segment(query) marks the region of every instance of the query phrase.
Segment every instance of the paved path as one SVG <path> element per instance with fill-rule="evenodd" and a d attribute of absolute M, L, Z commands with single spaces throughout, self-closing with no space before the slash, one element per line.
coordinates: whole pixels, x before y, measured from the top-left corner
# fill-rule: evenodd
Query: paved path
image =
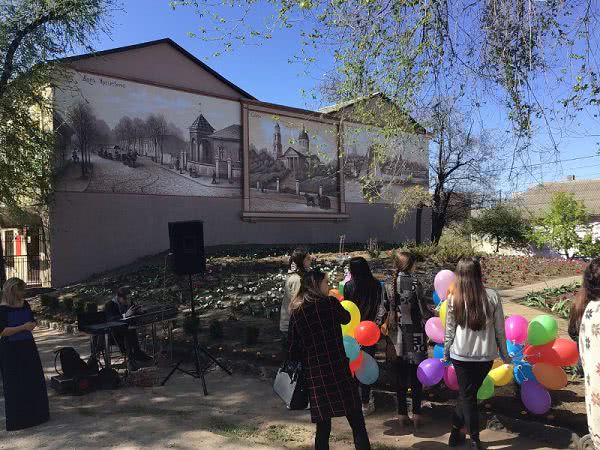
<path fill-rule="evenodd" d="M 207 380 L 210 396 L 204 397 L 199 382 L 181 374 L 174 375 L 166 386 L 149 388 L 126 387 L 111 391 L 99 391 L 81 397 L 59 396 L 50 390 L 51 422 L 22 432 L 1 433 L 0 449 L 70 449 L 107 448 L 130 449 L 228 449 L 256 448 L 263 449 L 310 448 L 314 430 L 307 411 L 287 411 L 273 393 L 270 382 L 237 375 L 230 377 L 219 371 L 208 373 Z M 444 415 L 428 413 L 436 418 L 416 437 L 409 431 L 403 431 L 397 425 L 392 411 L 381 411 L 367 418 L 367 426 L 371 440 L 380 448 L 446 450 L 449 424 Z M 53 350 L 66 345 L 74 346 L 86 357 L 87 337 L 75 337 L 54 331 L 41 330 L 36 332 L 36 338 L 47 376 L 53 373 Z M 549 447 L 527 438 L 501 432 L 484 430 L 481 438 L 490 445 L 490 449 L 550 450 L 566 448 L 566 446 Z M 336 419 L 333 426 L 332 449 L 352 449 L 350 429 L 344 419 Z M 0 422 L 4 422 L 3 398 L 0 397 Z"/>
<path fill-rule="evenodd" d="M 582 275 L 578 275 L 569 277 L 553 279 L 547 281 L 499 291 L 499 293 L 503 301 L 504 312 L 506 316 L 515 315 L 520 315 L 530 320 L 539 315 L 544 313 L 543 311 L 516 303 L 517 300 L 521 299 L 531 292 L 540 291 L 547 288 L 554 288 L 575 283 L 582 280 Z M 555 316 L 559 327 L 559 335 L 563 337 L 568 337 L 568 321 L 564 319 Z"/>

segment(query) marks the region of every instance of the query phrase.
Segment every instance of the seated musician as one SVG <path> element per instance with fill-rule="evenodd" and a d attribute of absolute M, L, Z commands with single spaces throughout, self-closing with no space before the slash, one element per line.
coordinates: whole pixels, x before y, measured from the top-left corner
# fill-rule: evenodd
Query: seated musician
<path fill-rule="evenodd" d="M 126 286 L 122 286 L 117 289 L 115 296 L 105 304 L 104 309 L 107 321 L 120 320 L 141 313 L 141 305 L 129 305 L 128 297 L 130 293 L 130 288 Z M 113 335 L 118 345 L 120 350 L 123 354 L 127 353 L 132 367 L 136 367 L 134 362 L 149 362 L 152 358 L 141 350 L 140 347 L 137 334 L 135 329 L 125 329 L 123 330 L 114 330 Z"/>

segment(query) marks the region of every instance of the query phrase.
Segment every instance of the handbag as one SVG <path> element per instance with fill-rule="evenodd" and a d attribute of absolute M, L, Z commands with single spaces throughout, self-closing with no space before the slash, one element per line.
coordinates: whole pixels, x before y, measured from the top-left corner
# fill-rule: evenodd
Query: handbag
<path fill-rule="evenodd" d="M 304 410 L 308 405 L 308 393 L 305 386 L 301 363 L 286 361 L 279 369 L 276 375 L 273 386 L 274 391 L 283 401 L 288 409 L 293 410 Z"/>

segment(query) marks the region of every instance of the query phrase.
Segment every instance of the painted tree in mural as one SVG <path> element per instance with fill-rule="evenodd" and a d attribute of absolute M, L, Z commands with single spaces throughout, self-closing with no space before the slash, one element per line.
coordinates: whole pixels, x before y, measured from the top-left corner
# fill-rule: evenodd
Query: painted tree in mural
<path fill-rule="evenodd" d="M 89 105 L 82 102 L 77 102 L 68 113 L 68 120 L 76 138 L 79 151 L 81 156 L 80 160 L 81 166 L 82 177 L 84 177 L 89 173 L 90 169 L 89 155 L 93 144 L 97 139 L 98 135 L 96 125 L 96 119 Z"/>
<path fill-rule="evenodd" d="M 151 139 L 154 149 L 154 157 L 156 162 L 163 164 L 164 155 L 163 152 L 163 148 L 164 138 L 167 133 L 168 126 L 165 118 L 161 115 L 153 115 L 155 114 L 149 116 L 146 122 L 146 128 Z"/>
<path fill-rule="evenodd" d="M 50 193 L 52 158 L 54 145 L 50 127 L 42 126 L 52 120 L 47 92 L 44 88 L 50 84 L 55 77 L 60 76 L 58 68 L 51 61 L 78 49 L 92 49 L 91 45 L 98 33 L 108 31 L 106 19 L 113 6 L 113 0 L 16 0 L 0 2 L 0 136 L 2 156 L 0 160 L 0 206 L 17 212 L 29 207 L 45 217 Z M 4 262 L 0 246 L 0 283 L 5 279 Z"/>

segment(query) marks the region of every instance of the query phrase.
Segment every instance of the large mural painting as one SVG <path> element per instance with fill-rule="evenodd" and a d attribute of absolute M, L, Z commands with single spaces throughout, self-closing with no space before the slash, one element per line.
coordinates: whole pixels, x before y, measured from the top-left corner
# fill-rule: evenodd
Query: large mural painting
<path fill-rule="evenodd" d="M 334 124 L 250 110 L 248 114 L 249 212 L 325 214 L 339 214 L 342 210 L 339 184 L 338 127 Z"/>
<path fill-rule="evenodd" d="M 238 102 L 106 77 L 75 72 L 68 88 L 55 88 L 54 96 L 55 108 L 54 126 L 57 134 L 56 164 L 58 171 L 56 190 L 63 191 L 124 193 L 191 196 L 241 197 L 242 156 L 241 133 L 241 108 Z"/>
<path fill-rule="evenodd" d="M 385 137 L 375 128 L 357 124 L 347 123 L 344 126 L 344 177 L 345 201 L 353 203 L 373 202 L 384 203 L 393 203 L 402 189 L 415 185 L 421 185 L 427 188 L 429 175 L 428 168 L 429 162 L 428 139 L 422 134 L 405 134 L 392 138 Z"/>

